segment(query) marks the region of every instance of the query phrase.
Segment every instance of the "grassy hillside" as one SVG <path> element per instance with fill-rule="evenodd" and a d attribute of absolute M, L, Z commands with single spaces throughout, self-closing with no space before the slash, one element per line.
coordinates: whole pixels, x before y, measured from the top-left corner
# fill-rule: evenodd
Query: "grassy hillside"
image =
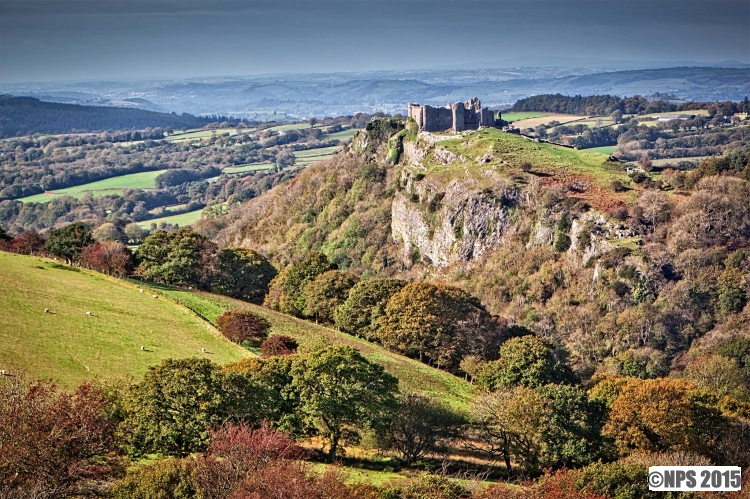
<path fill-rule="evenodd" d="M 180 227 L 184 227 L 190 225 L 200 219 L 203 209 L 192 211 L 181 214 L 146 220 L 137 223 L 144 228 L 150 228 L 151 224 L 163 222 L 171 224 L 175 224 Z"/>
<path fill-rule="evenodd" d="M 153 300 L 151 290 L 140 293 L 136 284 L 114 279 L 97 273 L 59 265 L 52 261 L 0 252 L 0 344 L 0 369 L 11 369 L 14 364 L 36 377 L 50 378 L 66 386 L 74 386 L 86 378 L 122 374 L 141 375 L 151 366 L 166 358 L 181 358 L 193 356 L 204 356 L 219 363 L 237 360 L 252 354 L 226 340 L 216 330 L 187 309 L 162 296 Z"/>
<path fill-rule="evenodd" d="M 225 311 L 238 307 L 245 307 L 267 319 L 272 325 L 272 334 L 284 334 L 295 338 L 303 351 L 313 349 L 326 344 L 347 345 L 357 349 L 370 360 L 382 364 L 386 370 L 400 379 L 402 388 L 410 390 L 426 392 L 445 401 L 455 408 L 466 409 L 475 392 L 474 387 L 464 380 L 416 361 L 388 351 L 377 345 L 346 334 L 258 306 L 223 296 L 202 292 L 190 291 L 153 284 L 144 283 L 151 294 L 158 293 L 179 302 L 212 322 Z"/>

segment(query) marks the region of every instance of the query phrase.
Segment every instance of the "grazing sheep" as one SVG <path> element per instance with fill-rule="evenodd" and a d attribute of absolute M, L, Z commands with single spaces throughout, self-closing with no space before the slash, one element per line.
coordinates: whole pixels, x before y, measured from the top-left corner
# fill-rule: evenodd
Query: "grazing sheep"
<path fill-rule="evenodd" d="M 4 376 L 6 375 L 6 371 L 4 370 L 0 370 L 0 376 Z"/>
<path fill-rule="evenodd" d="M 152 295 L 152 299 L 156 299 L 157 297 L 157 295 Z"/>
<path fill-rule="evenodd" d="M 191 286 L 187 289 L 192 290 L 193 288 Z"/>
<path fill-rule="evenodd" d="M 206 349 L 204 348 L 202 348 L 202 352 L 205 353 L 206 351 Z"/>
<path fill-rule="evenodd" d="M 141 346 L 140 349 L 141 347 L 141 351 L 145 351 L 145 346 Z"/>
<path fill-rule="evenodd" d="M 50 309 L 46 308 L 44 311 L 44 313 L 50 313 Z"/>
<path fill-rule="evenodd" d="M 142 289 L 140 289 L 139 292 L 142 293 L 145 291 Z"/>
<path fill-rule="evenodd" d="M 86 314 L 87 316 L 91 316 L 93 314 L 89 311 L 87 311 Z"/>

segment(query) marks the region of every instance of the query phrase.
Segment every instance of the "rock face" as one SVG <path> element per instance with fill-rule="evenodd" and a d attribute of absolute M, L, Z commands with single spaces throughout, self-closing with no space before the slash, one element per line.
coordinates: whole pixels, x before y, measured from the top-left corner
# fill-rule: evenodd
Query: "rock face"
<path fill-rule="evenodd" d="M 504 235 L 509 227 L 509 207 L 513 202 L 506 193 L 502 195 L 469 187 L 454 180 L 441 192 L 435 186 L 417 180 L 409 170 L 403 170 L 401 181 L 402 189 L 396 193 L 392 206 L 392 237 L 401 248 L 404 261 L 409 262 L 419 259 L 426 259 L 439 266 L 445 266 L 453 262 L 474 260 L 501 244 Z"/>

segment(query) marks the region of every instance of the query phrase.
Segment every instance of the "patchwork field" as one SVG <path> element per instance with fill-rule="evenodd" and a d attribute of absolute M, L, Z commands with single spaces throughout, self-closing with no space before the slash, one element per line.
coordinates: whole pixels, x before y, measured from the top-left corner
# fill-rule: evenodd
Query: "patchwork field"
<path fill-rule="evenodd" d="M 190 225 L 200 219 L 203 209 L 193 211 L 184 213 L 178 215 L 174 215 L 137 222 L 141 227 L 149 229 L 152 223 L 158 224 L 161 222 L 178 225 L 180 227 L 184 227 Z"/>
<path fill-rule="evenodd" d="M 527 119 L 545 117 L 550 115 L 550 113 L 538 112 L 510 112 L 506 113 L 502 113 L 502 119 L 506 121 L 513 122 Z"/>
<path fill-rule="evenodd" d="M 584 150 L 584 151 L 589 152 L 596 152 L 604 154 L 611 155 L 616 149 L 617 151 L 618 146 L 614 145 L 616 146 L 604 146 L 585 149 Z"/>
<path fill-rule="evenodd" d="M 141 172 L 113 177 L 77 186 L 70 187 L 31 196 L 20 198 L 19 201 L 24 202 L 33 202 L 42 203 L 50 200 L 54 198 L 66 195 L 78 198 L 89 193 L 95 196 L 100 196 L 108 194 L 118 194 L 127 189 L 148 189 L 155 188 L 155 178 L 167 170 L 157 170 L 155 171 Z"/>
<path fill-rule="evenodd" d="M 514 122 L 513 125 L 519 128 L 534 128 L 540 125 L 546 125 L 553 121 L 558 121 L 561 125 L 575 121 L 584 120 L 588 117 L 575 115 L 557 114 L 548 114 L 544 116 L 522 119 Z M 537 114 L 543 114 L 542 112 Z"/>
<path fill-rule="evenodd" d="M 327 139 L 339 140 L 343 140 L 345 141 L 350 139 L 357 133 L 357 129 L 352 128 L 332 133 L 328 133 L 323 136 Z"/>
<path fill-rule="evenodd" d="M 229 342 L 215 329 L 186 308 L 178 305 L 162 296 L 153 300 L 152 295 L 160 293 L 150 289 L 140 294 L 138 284 L 107 277 L 102 274 L 60 265 L 51 260 L 0 252 L 0 331 L 0 368 L 12 371 L 16 367 L 25 369 L 34 377 L 51 379 L 71 388 L 86 379 L 125 374 L 140 376 L 151 366 L 166 358 L 206 357 L 220 364 L 253 355 L 245 349 Z"/>

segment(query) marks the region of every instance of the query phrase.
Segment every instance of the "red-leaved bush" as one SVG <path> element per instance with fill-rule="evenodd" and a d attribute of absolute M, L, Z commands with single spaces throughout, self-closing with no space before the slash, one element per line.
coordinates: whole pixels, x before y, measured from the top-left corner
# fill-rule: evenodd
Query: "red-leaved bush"
<path fill-rule="evenodd" d="M 513 487 L 503 484 L 495 484 L 474 495 L 472 499 L 608 499 L 607 495 L 597 494 L 584 487 L 580 491 L 576 484 L 580 472 L 561 469 L 554 472 L 547 471 L 544 476 L 540 478 L 535 482 L 527 482 L 518 487 Z"/>
<path fill-rule="evenodd" d="M 115 452 L 114 437 L 118 422 L 109 416 L 110 401 L 103 392 L 87 384 L 83 384 L 72 394 L 59 390 L 53 383 L 41 381 L 31 382 L 20 372 L 0 379 L 0 497 L 7 498 L 65 496 L 82 480 L 107 478 L 120 472 L 120 461 Z"/>
<path fill-rule="evenodd" d="M 226 312 L 217 318 L 217 325 L 222 334 L 232 341 L 238 343 L 245 341 L 252 343 L 258 344 L 268 337 L 268 332 L 270 328 L 270 323 L 265 319 L 247 310 L 239 309 L 236 309 Z"/>
<path fill-rule="evenodd" d="M 261 343 L 260 348 L 262 357 L 267 358 L 277 356 L 283 356 L 290 355 L 296 352 L 298 347 L 298 344 L 296 340 L 286 335 L 273 335 Z"/>

